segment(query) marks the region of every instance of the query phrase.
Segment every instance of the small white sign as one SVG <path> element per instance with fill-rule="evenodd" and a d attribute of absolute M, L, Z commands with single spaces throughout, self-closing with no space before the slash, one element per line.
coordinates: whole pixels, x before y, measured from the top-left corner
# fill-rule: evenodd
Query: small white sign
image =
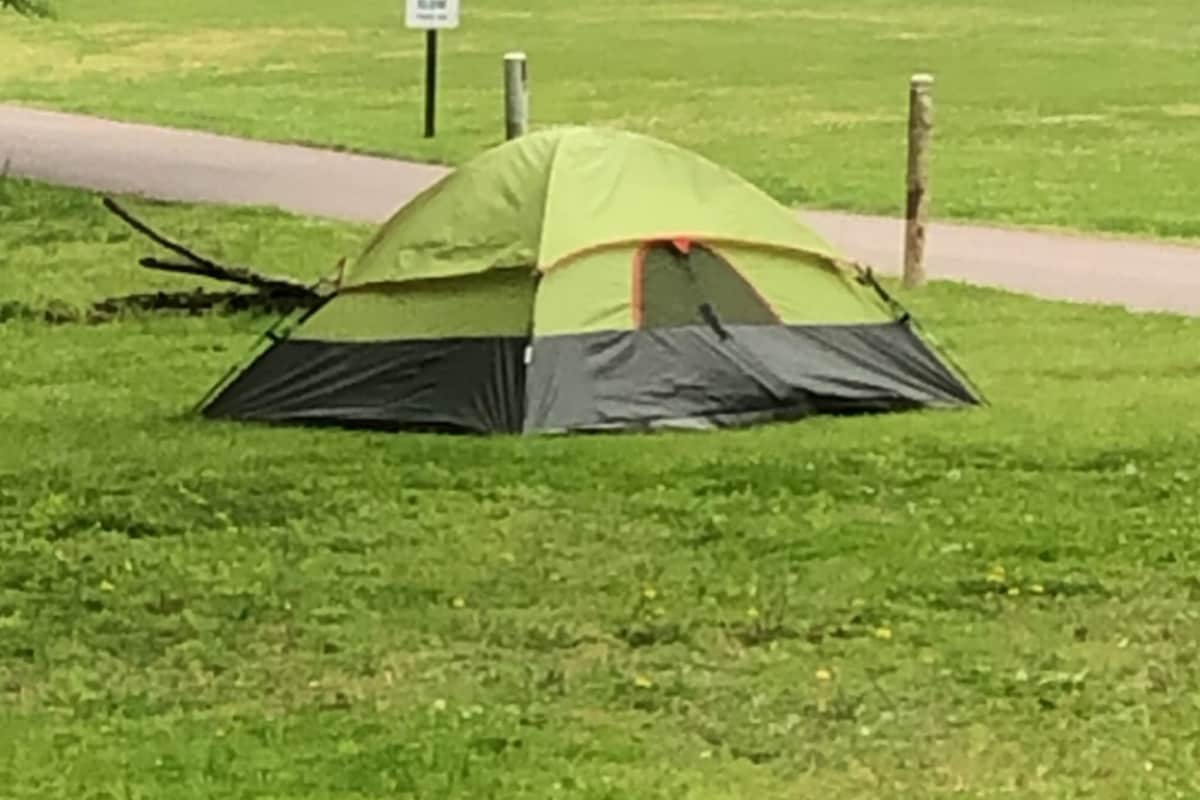
<path fill-rule="evenodd" d="M 460 0 L 406 0 L 407 11 L 406 18 L 407 27 L 426 30 L 435 29 L 453 29 L 459 27 L 460 15 Z"/>

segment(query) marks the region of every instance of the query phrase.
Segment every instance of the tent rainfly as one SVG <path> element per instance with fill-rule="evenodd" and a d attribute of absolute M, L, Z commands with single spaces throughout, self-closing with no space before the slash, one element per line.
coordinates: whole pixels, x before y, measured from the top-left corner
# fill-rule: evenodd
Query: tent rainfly
<path fill-rule="evenodd" d="M 976 405 L 980 400 L 964 378 L 940 358 L 867 272 L 847 262 L 790 210 L 739 177 L 695 154 L 641 134 L 569 126 L 532 134 L 487 151 L 430 187 L 396 213 L 373 237 L 328 299 L 296 318 L 245 366 L 222 381 L 200 405 L 206 417 L 280 423 L 475 433 L 528 433 L 735 426 L 821 414 L 843 414 Z"/>

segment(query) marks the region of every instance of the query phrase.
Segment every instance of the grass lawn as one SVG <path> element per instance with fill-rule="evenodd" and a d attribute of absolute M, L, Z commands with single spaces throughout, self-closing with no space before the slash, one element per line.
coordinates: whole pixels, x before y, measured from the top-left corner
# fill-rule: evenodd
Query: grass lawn
<path fill-rule="evenodd" d="M 938 283 L 906 300 L 955 352 L 994 404 L 978 411 L 808 422 L 728 433 L 519 440 L 376 435 L 205 423 L 185 415 L 189 407 L 249 346 L 268 321 L 244 317 L 132 319 L 107 325 L 46 325 L 15 317 L 0 328 L 0 786 L 12 798 L 486 797 L 671 798 L 890 797 L 1191 797 L 1200 791 L 1200 524 L 1196 496 L 1200 434 L 1195 320 L 1060 304 Z M 33 308 L 170 283 L 135 267 L 146 248 L 83 194 L 11 181 L 0 183 L 0 296 Z M 151 222 L 225 258 L 316 276 L 360 240 L 363 230 L 259 211 L 135 205 Z"/>
<path fill-rule="evenodd" d="M 791 203 L 873 212 L 901 212 L 907 81 L 914 71 L 931 70 L 938 75 L 935 210 L 941 216 L 1200 239 L 1195 187 L 1200 181 L 1200 162 L 1195 157 L 1200 39 L 1194 0 L 1081 4 L 1078 0 L 957 0 L 913 5 L 886 0 L 757 0 L 731 15 L 728 4 L 690 0 L 592 0 L 467 0 L 463 28 L 444 37 L 442 134 L 433 144 L 421 139 L 422 35 L 404 30 L 401 0 L 188 0 L 57 0 L 61 20 L 53 23 L 0 14 L 0 97 L 13 101 L 271 139 L 295 140 L 453 162 L 497 141 L 501 134 L 500 58 L 509 49 L 530 53 L 537 123 L 587 122 L 639 129 L 683 144 L 722 161 Z"/>

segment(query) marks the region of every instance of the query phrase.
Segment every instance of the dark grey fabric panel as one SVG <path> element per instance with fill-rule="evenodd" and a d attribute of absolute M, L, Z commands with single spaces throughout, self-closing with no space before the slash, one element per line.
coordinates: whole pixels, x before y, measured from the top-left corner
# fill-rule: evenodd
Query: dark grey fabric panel
<path fill-rule="evenodd" d="M 523 338 L 490 337 L 379 342 L 325 342 L 293 339 L 279 342 L 250 365 L 204 409 L 205 416 L 264 421 L 407 429 L 411 428 L 484 433 L 520 431 L 524 414 L 524 353 L 528 341 Z"/>
<path fill-rule="evenodd" d="M 737 329 L 736 336 L 746 348 L 761 354 L 780 379 L 792 386 L 800 387 L 817 398 L 829 398 L 831 412 L 842 406 L 881 404 L 885 408 L 896 400 L 922 406 L 976 404 L 978 399 L 917 335 L 906 320 L 882 324 L 839 326 L 802 326 L 779 328 L 749 326 Z"/>
<path fill-rule="evenodd" d="M 845 326 L 795 326 L 730 325 L 724 338 L 707 325 L 536 338 L 527 377 L 526 431 L 599 430 L 667 426 L 697 427 L 734 425 L 763 419 L 796 418 L 814 414 L 858 413 L 977 403 L 975 396 L 953 375 L 904 322 Z"/>
<path fill-rule="evenodd" d="M 806 400 L 751 357 L 733 338 L 721 339 L 708 325 L 535 338 L 532 363 L 528 370 L 526 431 L 563 430 L 648 425 L 652 420 L 695 416 L 702 413 L 767 408 L 798 403 Z"/>

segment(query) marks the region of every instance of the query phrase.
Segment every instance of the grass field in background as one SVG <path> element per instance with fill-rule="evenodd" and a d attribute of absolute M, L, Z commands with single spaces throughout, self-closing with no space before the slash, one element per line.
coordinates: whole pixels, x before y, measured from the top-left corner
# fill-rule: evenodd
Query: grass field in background
<path fill-rule="evenodd" d="M 538 124 L 589 123 L 637 129 L 680 143 L 725 163 L 790 203 L 895 214 L 902 210 L 907 78 L 917 70 L 937 73 L 935 211 L 939 216 L 1175 237 L 1200 237 L 1195 186 L 1200 183 L 1200 160 L 1195 159 L 1200 38 L 1194 0 L 1081 4 L 1076 0 L 956 0 L 912 5 L 885 0 L 762 0 L 737 6 L 689 0 L 562 2 L 558 0 L 479 0 L 465 3 L 463 29 L 443 35 L 441 136 L 431 144 L 421 138 L 423 36 L 404 29 L 401 0 L 192 0 L 188 2 L 59 0 L 59 22 L 31 21 L 0 13 L 0 99 L 128 119 L 154 121 L 261 138 L 300 141 L 455 162 L 501 138 L 501 54 L 519 48 L 530 54 L 534 119 Z"/>
<path fill-rule="evenodd" d="M 937 282 L 906 300 L 978 381 L 994 405 L 974 411 L 811 422 L 716 434 L 533 439 L 396 436 L 204 423 L 186 415 L 199 396 L 244 354 L 269 320 L 249 317 L 143 318 L 98 326 L 0 323 L 0 785 L 11 798 L 548 798 L 937 798 L 1193 797 L 1200 789 L 1200 658 L 1197 370 L 1193 319 L 1051 303 Z M 0 184 L 0 296 L 32 307 L 194 282 L 140 272 L 135 258 L 150 251 L 84 194 L 11 180 Z M 151 223 L 227 260 L 317 276 L 362 238 L 363 230 L 261 211 L 132 203 Z"/>

